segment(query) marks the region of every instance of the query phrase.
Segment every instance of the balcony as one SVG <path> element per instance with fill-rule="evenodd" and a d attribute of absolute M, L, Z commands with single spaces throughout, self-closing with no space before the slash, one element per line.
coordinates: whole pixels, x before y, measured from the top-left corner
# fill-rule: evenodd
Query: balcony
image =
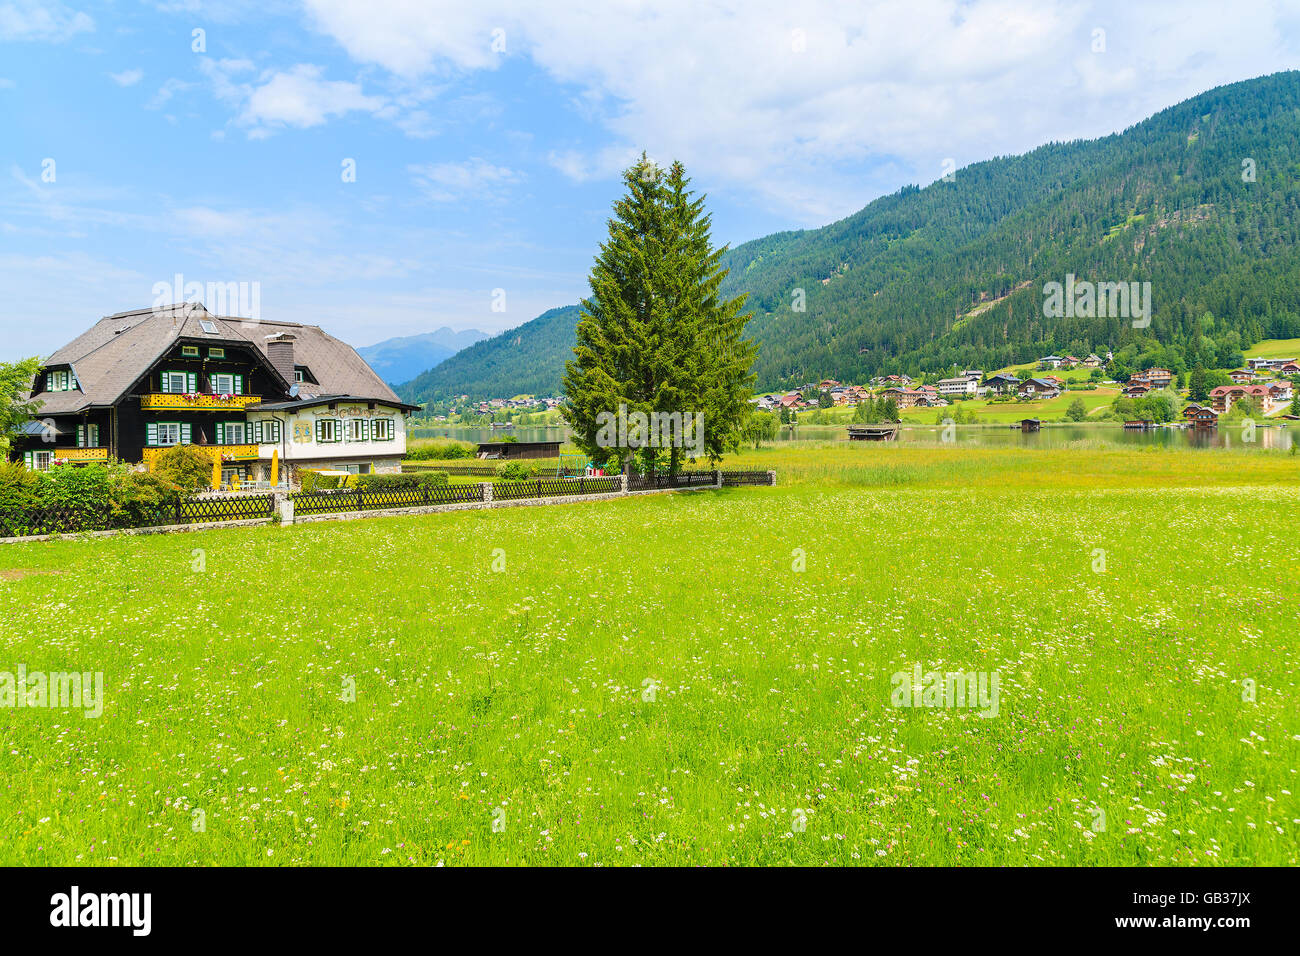
<path fill-rule="evenodd" d="M 54 459 L 75 463 L 106 462 L 108 457 L 108 451 L 107 447 L 87 448 L 77 448 L 67 447 L 65 448 L 54 448 L 53 453 Z"/>
<path fill-rule="evenodd" d="M 216 410 L 241 410 L 261 402 L 261 396 L 243 395 L 222 395 L 207 393 L 150 393 L 140 397 L 141 410 L 193 410 L 197 411 Z"/>
<path fill-rule="evenodd" d="M 242 444 L 240 445 L 195 445 L 191 446 L 209 453 L 220 452 L 223 461 L 238 461 L 257 460 L 259 456 L 259 446 L 255 444 Z M 147 447 L 142 450 L 142 460 L 151 470 L 158 455 L 168 449 L 160 447 Z"/>

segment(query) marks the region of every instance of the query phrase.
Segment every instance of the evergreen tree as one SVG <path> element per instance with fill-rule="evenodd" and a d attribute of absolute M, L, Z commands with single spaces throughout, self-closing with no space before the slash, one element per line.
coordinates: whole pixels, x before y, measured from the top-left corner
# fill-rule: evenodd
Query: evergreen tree
<path fill-rule="evenodd" d="M 713 249 L 704 198 L 693 198 L 683 165 L 675 162 L 666 174 L 644 158 L 624 173 L 626 194 L 615 203 L 607 241 L 602 244 L 588 281 L 593 295 L 583 301 L 573 358 L 567 363 L 564 385 L 568 400 L 564 415 L 574 429 L 574 442 L 595 460 L 640 458 L 644 470 L 653 471 L 664 451 L 657 447 L 636 448 L 631 430 L 611 444 L 608 429 L 602 429 L 602 413 L 615 414 L 626 404 L 628 414 L 679 413 L 701 416 L 703 454 L 712 462 L 737 446 L 748 417 L 754 345 L 741 336 L 750 314 L 743 312 L 744 296 L 724 300 L 717 291 L 727 273 L 718 264 L 727 247 Z M 685 450 L 675 441 L 667 451 L 669 472 L 677 473 Z"/>
<path fill-rule="evenodd" d="M 1193 370 L 1189 379 L 1189 393 L 1188 397 L 1190 401 L 1200 403 L 1209 399 L 1209 392 L 1205 367 L 1198 363 Z"/>

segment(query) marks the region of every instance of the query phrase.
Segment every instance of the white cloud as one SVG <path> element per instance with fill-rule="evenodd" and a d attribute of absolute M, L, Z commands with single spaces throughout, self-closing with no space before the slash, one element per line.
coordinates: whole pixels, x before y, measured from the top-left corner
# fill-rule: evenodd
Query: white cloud
<path fill-rule="evenodd" d="M 328 118 L 354 111 L 376 112 L 384 105 L 383 98 L 363 94 L 359 85 L 351 82 L 324 80 L 319 67 L 308 65 L 297 65 L 288 73 L 278 72 L 271 75 L 251 93 L 240 121 L 252 125 L 288 125 L 302 128 L 320 125 Z"/>
<path fill-rule="evenodd" d="M 161 108 L 172 99 L 175 94 L 191 88 L 194 84 L 175 78 L 168 78 L 145 105 L 146 109 L 156 110 Z"/>
<path fill-rule="evenodd" d="M 280 127 L 309 128 L 324 124 L 328 119 L 357 111 L 378 114 L 385 109 L 386 102 L 383 97 L 366 95 L 358 83 L 325 79 L 320 66 L 300 64 L 287 71 L 263 71 L 255 81 L 236 80 L 240 76 L 255 68 L 250 61 L 233 59 L 211 60 L 205 58 L 199 66 L 209 79 L 217 98 L 238 107 L 239 111 L 234 121 L 236 125 L 248 128 L 250 138 L 262 138 Z"/>
<path fill-rule="evenodd" d="M 144 74 L 141 69 L 131 69 L 116 73 L 109 73 L 108 75 L 118 86 L 127 87 L 135 85 L 142 79 Z"/>
<path fill-rule="evenodd" d="M 504 31 L 508 56 L 525 56 L 551 77 L 575 111 L 603 126 L 612 140 L 585 153 L 564 149 L 551 153 L 550 163 L 576 180 L 610 176 L 622 154 L 683 159 L 694 174 L 764 197 L 766 203 L 814 220 L 856 209 L 879 190 L 861 178 L 861 169 L 889 168 L 919 182 L 933 181 L 948 156 L 960 165 L 999 154 L 1024 151 L 1049 140 L 1109 133 L 1214 85 L 1289 67 L 1299 50 L 1280 39 L 1283 10 L 1267 0 L 1239 0 L 1230 12 L 1211 0 L 1133 3 L 1121 0 L 898 0 L 847 4 L 839 0 L 661 0 L 651 5 L 594 0 L 548 5 L 516 0 L 375 0 L 360 6 L 348 0 L 304 0 L 314 23 L 361 63 L 377 65 L 406 80 L 495 68 L 504 58 L 492 50 L 493 29 Z M 1092 54 L 1093 29 L 1106 30 L 1106 52 Z"/>
<path fill-rule="evenodd" d="M 468 198 L 481 199 L 499 198 L 499 191 L 504 187 L 520 182 L 522 174 L 508 168 L 494 165 L 476 157 L 465 162 L 411 165 L 408 169 L 417 185 L 428 198 L 437 202 L 452 202 Z"/>
<path fill-rule="evenodd" d="M 41 2 L 37 0 L 10 0 L 0 4 L 0 41 L 40 41 L 61 42 L 78 33 L 94 31 L 95 21 L 87 14 L 72 10 L 58 2 Z"/>

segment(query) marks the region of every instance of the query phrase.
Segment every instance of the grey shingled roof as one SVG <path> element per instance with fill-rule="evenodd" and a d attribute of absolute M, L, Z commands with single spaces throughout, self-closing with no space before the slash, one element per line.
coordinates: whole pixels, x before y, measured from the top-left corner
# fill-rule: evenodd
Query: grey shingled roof
<path fill-rule="evenodd" d="M 149 308 L 106 316 L 81 335 L 49 356 L 44 366 L 71 365 L 81 390 L 39 393 L 32 397 L 43 403 L 38 414 L 67 414 L 91 406 L 113 405 L 180 337 L 213 343 L 252 343 L 267 357 L 267 337 L 286 332 L 295 335 L 295 364 L 308 367 L 316 383 L 301 383 L 298 395 L 308 398 L 319 394 L 346 395 L 397 401 L 397 396 L 350 346 L 324 332 L 320 327 L 298 323 L 215 316 L 198 304 L 184 303 L 157 309 Z M 199 321 L 213 321 L 218 331 L 214 336 L 204 332 Z"/>

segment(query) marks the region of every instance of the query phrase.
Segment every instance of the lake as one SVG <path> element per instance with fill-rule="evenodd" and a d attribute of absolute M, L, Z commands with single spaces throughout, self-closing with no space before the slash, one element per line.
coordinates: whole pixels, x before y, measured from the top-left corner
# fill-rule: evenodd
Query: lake
<path fill-rule="evenodd" d="M 1216 429 L 1162 428 L 1146 431 L 1127 430 L 1118 425 L 1045 425 L 1037 433 L 1024 433 L 1007 425 L 955 425 L 955 443 L 987 447 L 1063 447 L 1075 442 L 1099 442 L 1118 445 L 1157 445 L 1206 448 L 1255 448 L 1288 451 L 1293 446 L 1300 423 L 1289 423 L 1289 428 L 1274 423 L 1256 427 L 1253 442 L 1248 442 L 1240 425 L 1227 425 Z M 570 433 L 564 426 L 499 429 L 476 427 L 421 426 L 410 429 L 412 438 L 448 437 L 471 442 L 490 441 L 511 435 L 522 441 L 565 441 Z M 788 428 L 781 428 L 777 442 L 846 440 L 846 425 L 798 425 L 793 436 Z M 898 440 L 936 442 L 941 440 L 942 425 L 904 424 Z"/>

